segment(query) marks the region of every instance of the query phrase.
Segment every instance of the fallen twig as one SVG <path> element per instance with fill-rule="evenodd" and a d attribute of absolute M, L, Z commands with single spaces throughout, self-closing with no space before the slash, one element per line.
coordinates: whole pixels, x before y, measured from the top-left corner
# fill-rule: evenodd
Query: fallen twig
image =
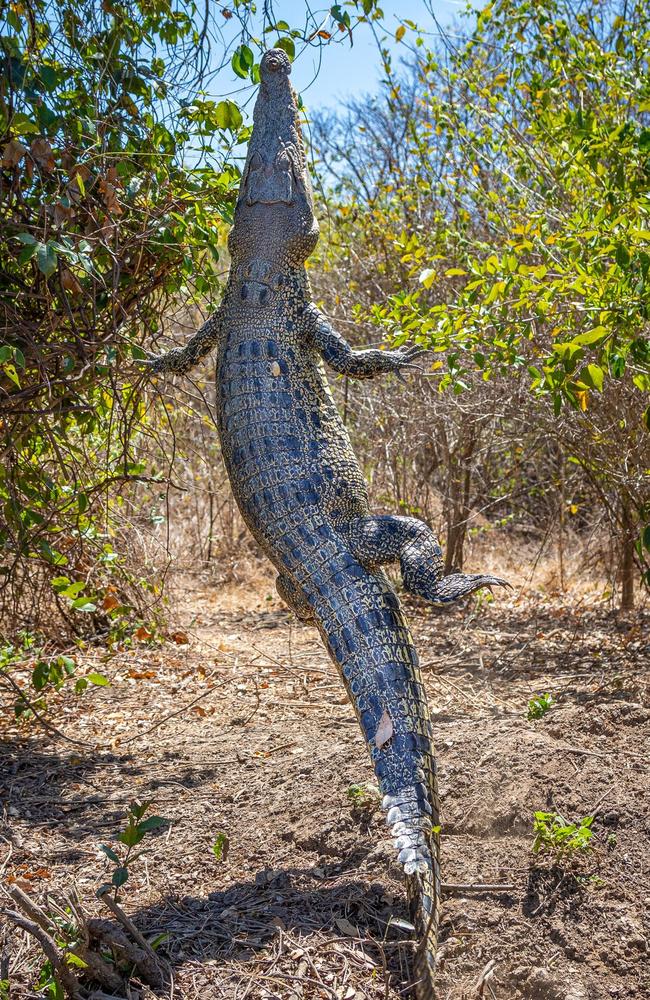
<path fill-rule="evenodd" d="M 441 886 L 442 893 L 450 894 L 457 892 L 474 892 L 478 893 L 485 892 L 511 892 L 515 890 L 515 884 L 468 883 L 447 883 L 443 882 Z"/>
<path fill-rule="evenodd" d="M 114 915 L 131 936 L 142 948 L 149 957 L 158 965 L 160 965 L 160 961 L 154 950 L 135 925 L 115 900 L 108 895 L 110 889 L 107 888 L 103 893 L 98 894 L 100 899 L 104 904 Z"/>
<path fill-rule="evenodd" d="M 474 995 L 481 998 L 484 994 L 484 989 L 489 980 L 494 974 L 496 966 L 496 961 L 492 958 L 485 966 L 474 986 Z"/>
<path fill-rule="evenodd" d="M 3 913 L 14 925 L 24 930 L 39 943 L 47 959 L 51 963 L 54 977 L 62 990 L 73 1000 L 80 997 L 80 988 L 76 977 L 72 971 L 66 964 L 51 936 L 36 922 L 15 911 L 4 909 Z"/>

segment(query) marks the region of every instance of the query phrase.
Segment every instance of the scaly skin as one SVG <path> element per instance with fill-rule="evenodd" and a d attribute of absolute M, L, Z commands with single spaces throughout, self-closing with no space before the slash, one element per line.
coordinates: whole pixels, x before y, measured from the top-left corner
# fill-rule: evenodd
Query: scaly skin
<path fill-rule="evenodd" d="M 221 308 L 186 345 L 150 362 L 152 373 L 186 373 L 214 347 L 217 353 L 217 416 L 222 451 L 236 501 L 249 528 L 279 572 L 278 592 L 301 619 L 315 624 L 343 680 L 365 736 L 406 878 L 420 944 L 416 960 L 416 995 L 422 1000 L 432 998 L 440 893 L 438 800 L 430 723 L 416 651 L 396 594 L 380 567 L 399 560 L 406 589 L 435 603 L 446 603 L 486 585 L 503 583 L 489 576 L 442 575 L 441 550 L 429 527 L 414 518 L 371 515 L 366 486 L 330 391 L 322 362 L 355 379 L 408 370 L 418 351 L 353 350 L 314 307 L 304 265 L 318 238 L 295 97 L 289 82 L 290 64 L 284 52 L 270 49 L 261 62 L 261 85 L 254 115 L 254 126 L 229 243 L 232 265 Z"/>

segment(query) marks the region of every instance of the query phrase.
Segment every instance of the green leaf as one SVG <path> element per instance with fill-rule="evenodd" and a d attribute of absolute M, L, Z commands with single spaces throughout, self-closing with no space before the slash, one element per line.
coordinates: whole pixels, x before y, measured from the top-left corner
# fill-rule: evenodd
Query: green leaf
<path fill-rule="evenodd" d="M 220 832 L 216 837 L 215 841 L 212 847 L 212 851 L 215 857 L 219 861 L 225 861 L 228 853 L 229 841 L 227 834 Z"/>
<path fill-rule="evenodd" d="M 627 268 L 630 262 L 630 255 L 627 249 L 623 244 L 619 244 L 616 248 L 615 253 L 615 259 L 618 265 L 622 268 Z"/>
<path fill-rule="evenodd" d="M 170 937 L 170 932 L 163 931 L 153 937 L 154 938 L 149 939 L 149 944 L 151 948 L 155 951 L 161 944 L 167 941 Z"/>
<path fill-rule="evenodd" d="M 134 825 L 129 825 L 125 830 L 118 835 L 118 840 L 129 848 L 136 845 L 144 838 L 144 833 L 141 833 Z"/>
<path fill-rule="evenodd" d="M 152 803 L 152 800 L 139 801 L 135 800 L 129 805 L 129 812 L 138 820 L 141 818 Z"/>
<path fill-rule="evenodd" d="M 64 956 L 66 964 L 83 969 L 88 967 L 86 962 L 73 952 L 67 951 Z"/>
<path fill-rule="evenodd" d="M 44 274 L 46 278 L 51 276 L 57 270 L 58 260 L 57 254 L 50 243 L 45 244 L 39 243 L 37 247 L 36 256 L 38 268 Z"/>
<path fill-rule="evenodd" d="M 25 136 L 31 134 L 37 134 L 41 131 L 39 125 L 31 118 L 22 112 L 18 112 L 13 115 L 11 119 L 11 128 L 14 133 L 18 135 Z"/>
<path fill-rule="evenodd" d="M 120 859 L 114 850 L 107 845 L 100 845 L 100 849 L 110 860 L 119 865 L 121 864 Z"/>
<path fill-rule="evenodd" d="M 252 52 L 248 46 L 244 45 L 240 45 L 233 54 L 231 61 L 231 65 L 233 70 L 237 76 L 243 79 L 247 78 L 254 63 L 254 57 Z"/>
<path fill-rule="evenodd" d="M 97 606 L 86 598 L 82 597 L 74 601 L 72 605 L 72 609 L 85 613 L 92 613 L 97 610 Z"/>
<path fill-rule="evenodd" d="M 138 823 L 137 827 L 140 832 L 149 832 L 167 825 L 170 821 L 169 820 L 159 816 L 152 816 Z"/>
<path fill-rule="evenodd" d="M 587 368 L 593 387 L 600 391 L 602 390 L 604 377 L 604 372 L 602 368 L 594 364 L 588 364 Z"/>
<path fill-rule="evenodd" d="M 111 879 L 112 885 L 118 888 L 125 884 L 129 877 L 129 873 L 128 868 L 121 866 L 114 871 Z"/>
<path fill-rule="evenodd" d="M 275 42 L 275 47 L 284 50 L 292 62 L 295 57 L 295 43 L 290 37 L 282 37 Z"/>
<path fill-rule="evenodd" d="M 16 370 L 15 365 L 5 363 L 3 367 L 4 374 L 20 389 L 20 380 Z"/>
<path fill-rule="evenodd" d="M 242 115 L 237 105 L 229 99 L 218 103 L 214 112 L 214 118 L 219 128 L 226 129 L 236 130 L 240 128 L 243 122 Z"/>
<path fill-rule="evenodd" d="M 593 345 L 603 340 L 610 335 L 610 331 L 605 326 L 598 326 L 591 330 L 572 338 L 571 343 L 575 345 Z"/>
<path fill-rule="evenodd" d="M 99 686 L 110 686 L 110 681 L 102 674 L 96 672 L 92 672 L 86 675 L 86 680 L 94 685 Z"/>
<path fill-rule="evenodd" d="M 49 680 L 50 674 L 50 669 L 49 664 L 44 661 L 40 661 L 32 673 L 31 682 L 33 687 L 38 691 L 42 690 L 45 687 Z"/>

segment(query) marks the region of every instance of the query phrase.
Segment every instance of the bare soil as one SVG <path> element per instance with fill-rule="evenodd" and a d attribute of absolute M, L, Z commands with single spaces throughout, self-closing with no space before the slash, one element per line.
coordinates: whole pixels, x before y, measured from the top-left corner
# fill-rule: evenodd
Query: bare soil
<path fill-rule="evenodd" d="M 269 578 L 256 587 L 225 590 L 196 577 L 179 581 L 168 638 L 137 642 L 129 650 L 87 652 L 83 663 L 108 675 L 112 686 L 59 696 L 51 718 L 73 744 L 34 725 L 18 727 L 7 717 L 0 784 L 5 806 L 0 861 L 8 885 L 17 884 L 46 907 L 75 889 L 88 913 L 103 912 L 95 891 L 113 869 L 98 845 L 115 845 L 131 800 L 149 800 L 170 825 L 147 836 L 149 852 L 137 861 L 122 892 L 123 905 L 145 936 L 169 935 L 159 952 L 172 964 L 173 986 L 159 995 L 170 998 L 388 1000 L 407 995 L 412 949 L 402 878 L 373 793 L 355 800 L 348 789 L 373 777 L 351 706 L 314 630 L 296 623 L 278 600 Z M 648 613 L 620 617 L 593 597 L 574 604 L 538 595 L 478 600 L 445 612 L 409 605 L 430 699 L 442 792 L 445 897 L 440 951 L 439 997 L 562 1000 L 650 997 L 650 882 Z M 535 810 L 558 812 L 571 822 L 593 815 L 593 851 L 572 858 L 532 852 Z M 12 999 L 35 996 L 34 982 L 43 959 L 33 940 L 4 925 Z M 526 720 L 528 700 L 552 692 L 556 705 L 538 721 Z M 216 857 L 212 846 L 222 832 L 230 843 L 225 859 Z M 131 997 L 155 995 L 132 982 Z"/>

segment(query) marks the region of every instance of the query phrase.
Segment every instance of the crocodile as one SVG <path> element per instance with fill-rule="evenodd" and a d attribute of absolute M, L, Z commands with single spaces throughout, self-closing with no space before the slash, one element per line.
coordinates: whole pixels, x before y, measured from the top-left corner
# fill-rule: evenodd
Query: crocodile
<path fill-rule="evenodd" d="M 231 266 L 221 305 L 186 345 L 147 360 L 150 374 L 187 374 L 207 354 L 216 349 L 216 413 L 222 453 L 236 502 L 250 531 L 278 571 L 277 592 L 300 620 L 315 624 L 341 676 L 361 726 L 383 797 L 382 803 L 406 879 L 418 944 L 415 962 L 416 997 L 427 1000 L 433 997 L 440 895 L 439 807 L 430 720 L 416 650 L 396 592 L 381 567 L 398 561 L 405 590 L 435 604 L 447 604 L 480 588 L 505 583 L 493 575 L 443 574 L 442 551 L 431 529 L 418 518 L 371 513 L 366 485 L 330 389 L 323 363 L 335 372 L 359 380 L 390 373 L 401 378 L 414 367 L 419 348 L 353 350 L 313 303 L 305 263 L 317 245 L 319 235 L 296 95 L 289 81 L 291 64 L 284 50 L 272 49 L 263 54 L 251 137 L 228 242 Z"/>

